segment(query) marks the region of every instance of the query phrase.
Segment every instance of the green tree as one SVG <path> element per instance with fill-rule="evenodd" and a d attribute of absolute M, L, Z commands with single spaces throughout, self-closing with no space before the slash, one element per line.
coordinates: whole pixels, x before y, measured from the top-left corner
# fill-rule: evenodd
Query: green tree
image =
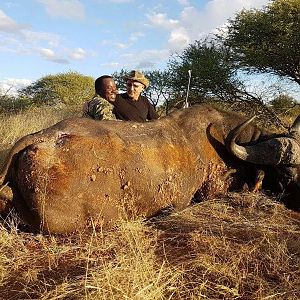
<path fill-rule="evenodd" d="M 112 75 L 112 76 L 114 79 L 118 88 L 119 92 L 125 92 L 126 90 L 126 83 L 125 79 L 126 75 L 129 71 L 130 70 L 122 69 L 118 72 L 114 72 Z"/>
<path fill-rule="evenodd" d="M 300 0 L 273 0 L 270 4 L 266 6 L 261 10 L 254 9 L 248 10 L 244 10 L 237 14 L 235 18 L 229 21 L 228 33 L 224 38 L 224 44 L 231 49 L 233 59 L 237 62 L 239 66 L 249 71 L 256 72 L 264 72 L 271 73 L 289 78 L 300 84 L 300 36 L 299 32 L 300 26 Z"/>
<path fill-rule="evenodd" d="M 1 89 L 0 90 L 0 112 L 5 112 L 3 113 L 12 112 L 17 112 L 31 106 L 31 103 L 29 99 L 25 99 L 11 93 L 13 86 L 11 85 L 10 87 L 5 90 Z"/>
<path fill-rule="evenodd" d="M 94 79 L 91 77 L 82 75 L 76 72 L 69 72 L 53 75 L 48 75 L 37 80 L 27 87 L 19 91 L 21 97 L 30 99 L 32 103 L 40 105 L 42 104 L 53 105 L 58 103 L 62 103 L 68 106 L 72 106 L 82 104 L 84 100 L 88 99 L 92 97 L 94 93 Z"/>
<path fill-rule="evenodd" d="M 188 100 L 190 104 L 200 102 L 207 102 L 212 103 L 226 109 L 238 111 L 251 115 L 255 114 L 263 115 L 265 119 L 280 126 L 281 122 L 272 109 L 268 107 L 262 98 L 258 93 L 250 92 L 242 79 L 241 72 L 239 68 L 232 59 L 230 50 L 217 40 L 205 41 L 195 41 L 195 43 L 190 45 L 181 53 L 172 58 L 169 63 L 169 71 L 171 75 L 171 83 L 173 90 L 172 94 L 174 98 L 172 105 L 177 106 L 179 100 L 182 107 L 186 94 L 188 82 L 188 71 L 191 70 L 191 80 L 189 96 Z"/>
<path fill-rule="evenodd" d="M 300 115 L 300 106 L 294 98 L 288 95 L 284 94 L 278 96 L 271 101 L 270 100 L 270 104 L 274 110 L 278 115 L 292 116 L 294 117 L 298 116 L 299 113 Z"/>
<path fill-rule="evenodd" d="M 237 69 L 235 64 L 232 63 L 230 54 L 227 48 L 215 41 L 205 41 L 195 41 L 194 44 L 189 45 L 182 53 L 172 57 L 169 62 L 169 70 L 171 78 L 171 84 L 174 91 L 174 95 L 181 95 L 182 99 L 186 94 L 188 82 L 188 71 L 191 70 L 191 80 L 189 96 L 191 101 L 197 101 L 200 99 L 209 98 L 211 99 L 216 98 L 227 101 L 235 100 L 242 99 L 240 100 L 256 98 L 246 93 L 243 83 L 237 76 L 238 69 Z"/>
<path fill-rule="evenodd" d="M 150 83 L 149 87 L 145 90 L 145 94 L 150 101 L 155 107 L 159 104 L 162 104 L 164 101 L 168 104 L 170 97 L 171 92 L 170 79 L 170 75 L 168 71 L 152 70 L 154 71 L 148 71 L 144 72 L 145 76 L 149 79 Z"/>

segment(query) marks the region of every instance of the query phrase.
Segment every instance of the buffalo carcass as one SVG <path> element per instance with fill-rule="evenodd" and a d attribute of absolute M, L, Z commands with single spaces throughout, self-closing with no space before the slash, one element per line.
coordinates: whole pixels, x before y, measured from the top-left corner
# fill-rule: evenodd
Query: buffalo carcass
<path fill-rule="evenodd" d="M 246 120 L 237 114 L 221 111 L 205 105 L 201 105 L 177 111 L 159 120 L 143 123 L 115 121 L 96 121 L 84 118 L 73 118 L 64 120 L 49 128 L 23 138 L 12 148 L 2 174 L 2 199 L 8 203 L 13 194 L 12 204 L 17 210 L 19 214 L 33 229 L 55 233 L 65 233 L 84 228 L 91 219 L 102 226 L 108 226 L 118 219 L 137 216 L 150 217 L 164 208 L 171 206 L 177 209 L 182 209 L 188 206 L 195 193 L 205 198 L 207 193 L 226 190 L 230 184 L 254 180 L 255 173 L 246 175 L 243 171 L 264 162 L 245 163 L 240 158 L 247 161 L 247 157 L 241 157 L 235 149 L 236 141 L 243 144 L 256 140 L 264 140 L 268 137 L 253 125 L 243 128 L 236 133 L 236 127 Z M 299 148 L 292 152 L 296 159 L 284 162 L 283 168 L 292 169 L 293 176 L 287 184 L 295 183 L 298 189 L 293 197 L 299 197 L 299 168 L 294 166 L 299 164 Z M 287 183 L 278 178 L 278 185 Z M 248 147 L 239 152 L 248 152 Z M 299 128 L 299 122 L 292 128 Z M 230 154 L 227 149 L 239 157 Z M 270 152 L 270 156 L 278 155 Z"/>

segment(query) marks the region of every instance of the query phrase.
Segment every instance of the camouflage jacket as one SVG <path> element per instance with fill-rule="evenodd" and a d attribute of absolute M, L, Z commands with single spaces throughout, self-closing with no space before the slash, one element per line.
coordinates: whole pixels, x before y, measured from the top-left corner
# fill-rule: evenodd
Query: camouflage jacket
<path fill-rule="evenodd" d="M 85 117 L 89 117 L 98 120 L 113 120 L 117 119 L 113 112 L 113 105 L 105 99 L 96 94 L 92 99 L 92 100 L 86 102 L 83 107 L 83 116 Z"/>

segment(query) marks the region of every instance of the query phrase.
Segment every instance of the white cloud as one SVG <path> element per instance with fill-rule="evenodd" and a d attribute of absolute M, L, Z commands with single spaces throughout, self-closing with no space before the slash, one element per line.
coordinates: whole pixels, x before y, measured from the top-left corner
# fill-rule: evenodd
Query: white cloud
<path fill-rule="evenodd" d="M 84 49 L 80 48 L 78 48 L 74 49 L 74 50 L 70 52 L 69 56 L 73 59 L 78 60 L 84 59 L 86 57 L 87 53 Z"/>
<path fill-rule="evenodd" d="M 47 43 L 48 46 L 55 47 L 59 46 L 60 42 L 61 42 L 61 38 L 59 35 L 51 33 L 43 32 L 38 32 L 30 30 L 22 30 L 21 34 L 24 40 L 30 43 L 36 44 L 43 41 Z"/>
<path fill-rule="evenodd" d="M 174 30 L 170 33 L 170 36 L 168 42 L 172 50 L 179 50 L 185 48 L 191 42 L 187 30 L 183 27 L 181 27 Z"/>
<path fill-rule="evenodd" d="M 128 43 L 126 43 L 128 44 L 113 40 L 103 40 L 100 42 L 101 46 L 106 47 L 110 47 L 114 49 L 114 50 L 118 49 L 119 50 L 123 50 L 128 48 L 132 45 Z"/>
<path fill-rule="evenodd" d="M 260 9 L 270 1 L 268 0 L 233 0 L 229 1 L 225 0 L 212 0 L 208 2 L 203 10 L 198 10 L 194 7 L 185 7 L 181 14 L 181 22 L 186 28 L 190 28 L 191 37 L 195 39 L 213 32 L 218 28 L 223 27 L 227 23 L 229 18 L 234 18 L 237 13 L 243 9 L 257 8 Z"/>
<path fill-rule="evenodd" d="M 116 48 L 121 49 L 125 49 L 129 47 L 131 45 L 119 42 L 115 42 L 114 45 Z"/>
<path fill-rule="evenodd" d="M 0 81 L 0 92 L 3 94 L 13 95 L 17 95 L 18 90 L 23 88 L 31 84 L 32 82 L 32 80 L 28 79 L 23 79 L 25 78 L 20 79 L 14 78 L 9 78 L 1 80 Z"/>
<path fill-rule="evenodd" d="M 162 61 L 166 60 L 169 56 L 170 55 L 169 50 L 163 49 L 164 50 L 151 49 L 147 50 L 136 53 L 126 53 L 121 55 L 120 58 L 121 58 L 120 67 L 122 68 L 143 69 L 150 68 L 154 67 Z"/>
<path fill-rule="evenodd" d="M 184 6 L 186 6 L 190 5 L 188 0 L 178 0 L 178 3 Z"/>
<path fill-rule="evenodd" d="M 106 68 L 111 68 L 115 69 L 120 68 L 120 63 L 118 62 L 112 62 L 108 63 L 105 63 L 100 65 L 101 67 Z"/>
<path fill-rule="evenodd" d="M 60 17 L 70 19 L 75 19 L 77 20 L 84 19 L 85 15 L 85 8 L 81 1 L 77 0 L 39 0 L 37 1 L 45 5 L 47 13 L 51 16 L 54 17 Z"/>
<path fill-rule="evenodd" d="M 6 37 L 2 37 L 2 40 L 0 46 L 0 51 L 4 52 L 13 53 L 17 55 L 36 55 L 37 53 L 41 55 L 41 57 L 49 61 L 55 62 L 61 64 L 69 64 L 68 60 L 54 53 L 59 50 L 63 53 L 70 53 L 70 57 L 74 59 L 79 59 L 79 56 L 84 57 L 84 56 L 81 50 L 69 50 L 65 48 L 62 49 L 57 47 L 59 44 L 60 38 L 56 35 L 40 32 L 26 31 L 22 31 L 21 34 L 11 35 Z M 41 46 L 44 44 L 46 47 Z"/>
<path fill-rule="evenodd" d="M 12 33 L 10 32 L 17 32 L 24 28 L 26 28 L 29 26 L 19 24 L 17 23 L 3 12 L 4 11 L 0 10 L 0 31 Z"/>
<path fill-rule="evenodd" d="M 60 37 L 56 34 L 44 32 L 36 32 L 30 29 L 30 25 L 25 25 L 19 24 L 12 19 L 8 16 L 0 9 L 0 30 L 10 38 L 2 37 L 2 41 L 6 39 L 14 40 L 14 42 L 22 43 L 26 42 L 35 44 L 41 41 L 46 41 L 49 45 L 54 46 L 58 46 L 60 42 Z M 25 47 L 27 45 L 22 45 Z"/>
<path fill-rule="evenodd" d="M 15 52 L 19 51 L 17 50 L 22 48 L 22 44 L 19 41 L 19 40 L 12 36 L 2 36 L 1 39 L 0 47 L 0 51 L 12 53 L 17 53 Z"/>
<path fill-rule="evenodd" d="M 78 60 L 85 58 L 87 56 L 87 52 L 83 48 L 69 49 L 62 46 L 62 38 L 58 35 L 53 33 L 33 31 L 29 29 L 29 26 L 20 25 L 0 10 L 0 33 L 3 32 L 1 38 L 0 51 L 14 53 L 18 55 L 33 55 L 37 53 L 46 60 L 61 64 L 68 64 L 69 62 L 64 56 L 68 55 L 71 59 Z"/>
<path fill-rule="evenodd" d="M 55 54 L 53 50 L 45 48 L 41 48 L 40 50 L 40 54 L 47 59 L 51 59 L 55 57 Z"/>
<path fill-rule="evenodd" d="M 100 5 L 115 4 L 128 4 L 133 3 L 136 1 L 134 0 L 93 0 L 96 2 L 100 4 Z"/>
<path fill-rule="evenodd" d="M 162 28 L 167 30 L 171 30 L 177 27 L 180 21 L 172 19 L 167 19 L 167 15 L 163 13 L 155 13 L 157 14 L 147 15 L 147 17 L 151 24 L 157 27 Z"/>
<path fill-rule="evenodd" d="M 160 29 L 163 29 L 169 33 L 168 45 L 171 50 L 180 50 L 187 46 L 188 43 L 192 43 L 194 40 L 198 40 L 211 33 L 215 33 L 217 29 L 222 27 L 227 22 L 229 18 L 233 18 L 236 13 L 244 8 L 248 9 L 251 8 L 261 8 L 269 2 L 269 0 L 212 0 L 208 1 L 205 7 L 200 10 L 192 6 L 187 6 L 189 1 L 181 0 L 177 1 L 184 6 L 177 20 L 168 17 L 168 15 L 164 13 L 155 13 L 146 15 L 151 25 Z"/>
<path fill-rule="evenodd" d="M 55 53 L 52 49 L 45 48 L 41 48 L 37 50 L 45 60 L 46 58 L 46 60 L 61 64 L 67 64 L 70 62 L 67 59 L 63 58 L 62 58 Z"/>
<path fill-rule="evenodd" d="M 120 4 L 125 3 L 131 3 L 135 1 L 136 0 L 107 0 L 106 2 L 116 3 Z"/>
<path fill-rule="evenodd" d="M 140 38 L 144 36 L 144 34 L 140 32 L 133 32 L 135 33 L 131 33 L 129 37 L 127 42 L 122 42 L 114 40 L 101 40 L 100 45 L 106 47 L 111 47 L 115 50 L 122 50 L 127 49 L 133 46 L 135 42 L 137 42 L 139 39 Z"/>
<path fill-rule="evenodd" d="M 144 36 L 145 35 L 141 32 L 135 32 L 131 34 L 129 38 L 130 42 L 135 42 L 140 38 Z"/>

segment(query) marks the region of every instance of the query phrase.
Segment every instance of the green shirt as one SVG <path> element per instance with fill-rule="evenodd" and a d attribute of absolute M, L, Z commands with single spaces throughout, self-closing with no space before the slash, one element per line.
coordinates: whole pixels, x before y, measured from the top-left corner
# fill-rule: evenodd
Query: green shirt
<path fill-rule="evenodd" d="M 113 110 L 114 106 L 109 102 L 105 99 L 96 94 L 93 98 L 93 99 L 85 103 L 83 109 L 83 116 L 92 118 L 98 120 L 115 120 L 116 116 L 114 115 Z"/>

